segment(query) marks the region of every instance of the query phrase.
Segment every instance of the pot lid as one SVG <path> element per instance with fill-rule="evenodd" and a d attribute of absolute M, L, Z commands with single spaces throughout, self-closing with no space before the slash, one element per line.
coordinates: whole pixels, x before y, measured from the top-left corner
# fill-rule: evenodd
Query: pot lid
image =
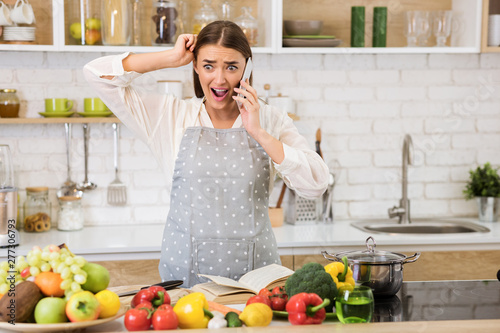
<path fill-rule="evenodd" d="M 398 253 L 386 251 L 375 251 L 376 243 L 372 236 L 371 236 L 366 239 L 367 250 L 361 251 L 348 251 L 335 254 L 336 258 L 341 258 L 345 255 L 349 261 L 357 263 L 370 263 L 385 264 L 403 262 L 407 257 L 406 255 Z"/>

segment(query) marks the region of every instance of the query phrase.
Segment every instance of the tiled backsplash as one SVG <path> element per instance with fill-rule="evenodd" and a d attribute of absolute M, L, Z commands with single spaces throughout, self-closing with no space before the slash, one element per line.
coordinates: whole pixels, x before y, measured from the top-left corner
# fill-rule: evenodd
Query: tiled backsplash
<path fill-rule="evenodd" d="M 271 55 L 255 54 L 254 84 L 260 95 L 264 96 L 264 84 L 271 84 L 271 93 L 291 96 L 296 101 L 297 126 L 313 147 L 317 128 L 322 130 L 322 151 L 327 162 L 337 159 L 342 166 L 334 194 L 335 218 L 386 217 L 388 208 L 398 204 L 401 193 L 401 150 L 404 133 L 412 134 L 414 144 L 414 165 L 409 168 L 409 194 L 412 216 L 477 216 L 476 203 L 463 200 L 462 191 L 468 178 L 468 170 L 487 161 L 500 166 L 500 54 L 364 55 Z M 164 178 L 147 146 L 132 136 L 131 132 L 123 127 L 120 144 L 121 179 L 127 185 L 129 200 L 126 207 L 113 207 L 106 203 L 106 188 L 114 178 L 111 124 L 90 124 L 90 140 L 89 179 L 99 187 L 84 197 L 86 225 L 163 223 L 167 214 Z M 21 116 L 36 117 L 43 110 L 45 97 L 66 97 L 75 101 L 75 110 L 81 111 L 83 98 L 96 96 L 84 79 L 81 70 L 84 64 L 102 54 L 95 53 L 0 52 L 0 88 L 17 88 L 22 103 Z M 54 212 L 58 209 L 54 191 L 66 180 L 66 153 L 63 124 L 37 125 L 0 125 L 0 143 L 10 144 L 13 153 L 22 200 L 25 186 L 50 186 Z M 158 79 L 183 80 L 185 97 L 192 96 L 191 71 L 189 66 L 180 69 L 159 71 L 142 77 L 137 82 L 144 89 L 155 89 L 154 84 Z M 81 125 L 74 125 L 71 161 L 73 181 L 83 182 L 83 145 Z M 276 199 L 278 191 L 274 191 L 272 199 Z"/>

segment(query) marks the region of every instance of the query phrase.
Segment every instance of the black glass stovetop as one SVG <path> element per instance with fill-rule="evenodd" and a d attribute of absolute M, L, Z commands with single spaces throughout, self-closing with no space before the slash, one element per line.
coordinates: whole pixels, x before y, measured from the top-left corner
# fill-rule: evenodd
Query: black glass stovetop
<path fill-rule="evenodd" d="M 375 307 L 372 322 L 413 321 L 458 320 L 487 319 L 500 319 L 500 280 L 485 280 L 483 281 L 441 281 L 419 282 L 404 282 L 400 290 L 394 297 L 375 297 Z"/>

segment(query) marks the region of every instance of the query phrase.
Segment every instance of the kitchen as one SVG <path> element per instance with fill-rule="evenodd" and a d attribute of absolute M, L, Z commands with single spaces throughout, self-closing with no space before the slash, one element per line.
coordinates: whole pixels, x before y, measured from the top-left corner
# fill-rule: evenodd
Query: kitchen
<path fill-rule="evenodd" d="M 320 250 L 361 249 L 368 234 L 343 226 L 354 220 L 387 217 L 387 209 L 398 204 L 401 194 L 401 150 L 405 133 L 412 134 L 415 152 L 415 164 L 409 166 L 408 187 L 413 217 L 456 217 L 477 220 L 477 207 L 474 200 L 466 201 L 462 193 L 471 168 L 488 162 L 499 166 L 500 129 L 498 83 L 500 57 L 497 53 L 456 50 L 452 53 L 429 50 L 374 52 L 353 52 L 349 48 L 333 53 L 309 51 L 295 53 L 283 48 L 279 54 L 266 45 L 262 51 L 254 51 L 254 86 L 263 97 L 267 93 L 263 85 L 270 84 L 270 95 L 289 95 L 295 103 L 296 125 L 313 147 L 318 127 L 322 130 L 321 150 L 326 161 L 338 160 L 341 167 L 334 189 L 335 220 L 331 225 L 297 226 L 286 224 L 275 229 L 281 255 L 299 268 L 301 260 L 320 255 Z M 149 272 L 156 273 L 162 227 L 167 213 L 163 174 L 147 147 L 122 126 L 120 141 L 120 178 L 127 186 L 128 204 L 120 208 L 106 204 L 107 185 L 113 180 L 113 131 L 107 117 L 103 122 L 90 123 L 89 179 L 99 186 L 95 190 L 87 192 L 84 199 L 85 226 L 80 234 L 52 230 L 48 233 L 22 234 L 20 252 L 29 250 L 32 245 L 52 244 L 52 234 L 63 235 L 64 241 L 74 251 L 89 255 L 89 260 L 112 262 L 125 259 L 148 260 Z M 82 46 L 68 46 L 62 52 L 29 50 L 8 50 L 1 44 L 0 81 L 3 87 L 16 88 L 21 102 L 21 118 L 38 118 L 45 98 L 65 97 L 75 101 L 74 110 L 82 111 L 84 98 L 95 96 L 80 72 L 86 63 L 104 54 L 124 52 L 90 46 L 94 52 L 80 52 Z M 10 145 L 13 155 L 22 204 L 25 200 L 27 186 L 48 186 L 55 225 L 59 206 L 55 193 L 66 179 L 66 149 L 63 123 L 29 123 L 13 124 L 1 119 L 0 142 Z M 375 236 L 379 249 L 407 253 L 424 252 L 417 263 L 405 266 L 405 279 L 422 280 L 422 270 L 411 273 L 412 268 L 427 262 L 425 252 L 433 252 L 440 262 L 451 266 L 451 279 L 494 279 L 496 271 L 480 276 L 460 276 L 451 258 L 473 261 L 479 258 L 498 270 L 499 239 L 496 224 L 491 224 L 492 233 L 473 237 L 410 237 L 413 242 L 385 235 Z M 190 67 L 176 70 L 161 71 L 142 78 L 144 87 L 151 87 L 159 80 L 182 80 L 185 98 L 193 95 Z M 81 182 L 84 174 L 83 137 L 81 124 L 72 124 L 73 136 L 71 150 L 72 180 Z M 309 243 L 297 245 L 295 236 L 313 228 L 317 228 Z M 299 18 L 288 12 L 283 12 L 283 18 Z M 278 187 L 271 198 L 277 201 Z M 316 241 L 323 246 L 310 246 Z M 313 239 L 317 235 L 328 238 Z"/>

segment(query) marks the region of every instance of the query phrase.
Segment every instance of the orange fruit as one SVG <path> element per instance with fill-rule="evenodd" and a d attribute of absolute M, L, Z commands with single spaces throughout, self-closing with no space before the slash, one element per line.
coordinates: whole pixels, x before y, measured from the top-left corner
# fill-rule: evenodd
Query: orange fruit
<path fill-rule="evenodd" d="M 64 296 L 64 290 L 60 286 L 63 281 L 59 273 L 52 272 L 48 271 L 49 272 L 42 272 L 37 275 L 34 282 L 39 288 L 43 295 L 47 296 L 60 297 Z"/>

